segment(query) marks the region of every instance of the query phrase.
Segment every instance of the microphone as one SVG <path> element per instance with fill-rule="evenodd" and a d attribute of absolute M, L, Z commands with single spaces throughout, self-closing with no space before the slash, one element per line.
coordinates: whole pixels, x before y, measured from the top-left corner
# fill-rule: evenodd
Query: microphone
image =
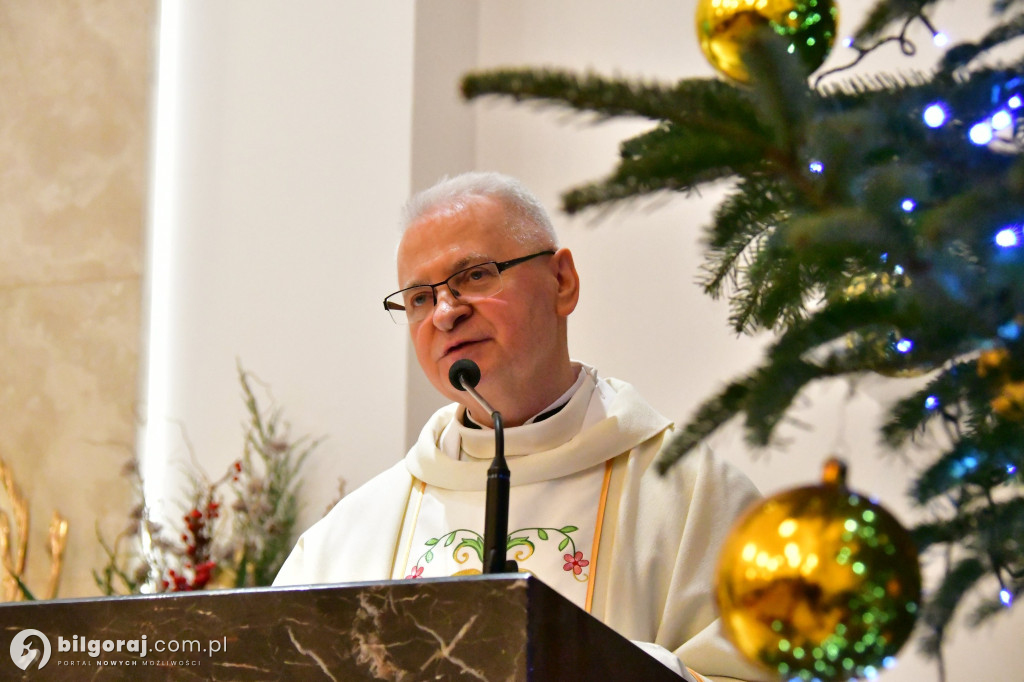
<path fill-rule="evenodd" d="M 475 389 L 481 378 L 480 369 L 474 361 L 465 358 L 454 362 L 449 371 L 449 381 L 457 390 L 466 391 L 489 413 L 494 426 L 495 438 L 495 454 L 488 471 L 485 506 L 483 573 L 517 572 L 518 568 L 515 560 L 506 560 L 506 547 L 508 531 L 509 486 L 510 473 L 504 458 L 504 444 L 503 423 L 500 413 L 492 408 Z"/>
<path fill-rule="evenodd" d="M 449 380 L 456 389 L 462 391 L 468 388 L 473 388 L 478 384 L 481 377 L 481 373 L 479 367 L 474 361 L 464 358 L 454 362 L 449 371 Z M 485 405 L 484 407 L 489 413 L 493 411 L 490 407 Z"/>

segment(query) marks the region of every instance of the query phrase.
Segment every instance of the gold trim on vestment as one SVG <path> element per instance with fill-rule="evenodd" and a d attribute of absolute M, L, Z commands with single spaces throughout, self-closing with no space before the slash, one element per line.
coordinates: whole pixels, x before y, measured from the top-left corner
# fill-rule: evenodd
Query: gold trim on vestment
<path fill-rule="evenodd" d="M 411 552 L 411 545 L 415 530 L 418 517 L 426 486 L 425 482 L 414 479 L 410 494 L 410 499 L 407 503 L 400 529 L 400 535 L 396 543 L 390 572 L 392 579 L 400 579 L 405 577 L 405 572 Z M 396 564 L 397 557 L 403 544 L 405 544 L 404 556 L 401 564 Z M 414 508 L 411 525 L 407 523 L 410 507 Z M 396 575 L 397 566 L 401 566 L 401 575 Z M 415 495 L 415 502 L 411 499 Z"/>
<path fill-rule="evenodd" d="M 612 469 L 614 458 L 606 461 L 604 474 L 598 506 L 590 563 L 590 574 L 588 582 L 585 604 L 585 610 L 590 614 L 593 598 L 599 549 L 604 517 Z"/>

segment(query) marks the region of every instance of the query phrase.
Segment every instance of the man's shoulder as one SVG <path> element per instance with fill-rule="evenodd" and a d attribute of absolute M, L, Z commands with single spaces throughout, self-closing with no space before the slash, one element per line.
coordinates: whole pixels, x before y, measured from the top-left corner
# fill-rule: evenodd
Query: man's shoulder
<path fill-rule="evenodd" d="M 383 506 L 402 502 L 407 499 L 413 480 L 403 460 L 382 471 L 346 495 L 332 507 L 324 517 L 312 527 L 324 531 L 346 520 L 349 514 L 365 514 L 369 510 Z"/>
<path fill-rule="evenodd" d="M 388 468 L 372 477 L 343 498 L 339 503 L 350 500 L 354 503 L 362 503 L 388 493 L 398 492 L 402 494 L 407 494 L 409 486 L 413 484 L 413 478 L 403 460 L 400 460 Z"/>

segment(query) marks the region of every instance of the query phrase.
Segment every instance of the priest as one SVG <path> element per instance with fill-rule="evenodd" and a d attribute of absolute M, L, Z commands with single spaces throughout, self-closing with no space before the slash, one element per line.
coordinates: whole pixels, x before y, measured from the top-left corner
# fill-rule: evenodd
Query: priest
<path fill-rule="evenodd" d="M 538 200 L 518 180 L 496 173 L 469 173 L 443 180 L 412 198 L 405 208 L 405 227 L 397 252 L 398 291 L 384 298 L 384 307 L 397 324 L 407 326 L 421 369 L 436 389 L 454 402 L 434 414 L 405 458 L 343 499 L 327 516 L 304 533 L 278 575 L 275 585 L 284 585 L 448 576 L 481 572 L 485 489 L 495 445 L 491 417 L 469 393 L 454 388 L 448 370 L 460 358 L 474 361 L 482 374 L 476 390 L 502 415 L 511 488 L 507 546 L 510 559 L 690 680 L 766 680 L 724 641 L 712 604 L 712 575 L 717 553 L 735 517 L 758 495 L 747 478 L 706 450 L 690 455 L 660 476 L 653 463 L 673 434 L 673 423 L 653 409 L 628 383 L 601 375 L 596 368 L 570 358 L 566 321 L 577 305 L 581 283 L 570 250 L 560 247 L 550 219 Z"/>

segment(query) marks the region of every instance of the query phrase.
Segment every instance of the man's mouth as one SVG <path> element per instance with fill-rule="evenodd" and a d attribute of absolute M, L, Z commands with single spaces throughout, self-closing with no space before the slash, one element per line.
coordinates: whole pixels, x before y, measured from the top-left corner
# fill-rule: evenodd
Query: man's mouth
<path fill-rule="evenodd" d="M 470 340 L 466 341 L 461 341 L 445 348 L 442 357 L 446 357 L 450 355 L 480 342 L 482 340 Z"/>

